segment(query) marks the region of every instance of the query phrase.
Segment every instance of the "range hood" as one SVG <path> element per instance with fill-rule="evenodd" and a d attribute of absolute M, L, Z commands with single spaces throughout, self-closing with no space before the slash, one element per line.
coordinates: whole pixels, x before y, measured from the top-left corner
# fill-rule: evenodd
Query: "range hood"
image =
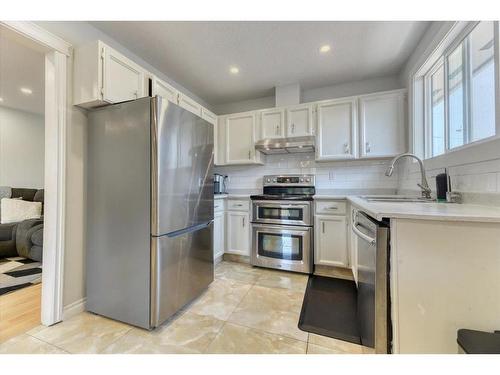
<path fill-rule="evenodd" d="M 296 137 L 276 139 L 266 139 L 262 140 L 255 144 L 255 149 L 266 155 L 273 154 L 301 153 L 313 152 L 315 149 L 315 136 L 305 136 L 303 137 Z"/>

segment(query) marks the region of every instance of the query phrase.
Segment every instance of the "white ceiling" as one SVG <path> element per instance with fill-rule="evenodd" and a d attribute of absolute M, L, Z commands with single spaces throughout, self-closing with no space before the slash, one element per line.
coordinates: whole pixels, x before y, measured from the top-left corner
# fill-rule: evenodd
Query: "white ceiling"
<path fill-rule="evenodd" d="M 14 38 L 11 34 L 0 29 L 0 96 L 3 100 L 0 105 L 25 111 L 41 114 L 44 112 L 44 56 L 42 52 L 33 49 L 29 47 L 29 42 L 25 42 L 20 38 Z M 20 90 L 22 87 L 32 89 L 32 95 L 23 94 Z"/>
<path fill-rule="evenodd" d="M 102 21 L 91 23 L 96 27 L 112 37 L 140 57 L 212 105 L 256 98 L 272 95 L 274 86 L 299 82 L 303 90 L 352 81 L 398 74 L 428 26 L 429 22 L 206 22 L 158 22 Z M 329 53 L 319 54 L 319 46 L 330 43 L 332 49 Z M 238 75 L 229 75 L 229 68 L 233 64 L 241 69 Z"/>

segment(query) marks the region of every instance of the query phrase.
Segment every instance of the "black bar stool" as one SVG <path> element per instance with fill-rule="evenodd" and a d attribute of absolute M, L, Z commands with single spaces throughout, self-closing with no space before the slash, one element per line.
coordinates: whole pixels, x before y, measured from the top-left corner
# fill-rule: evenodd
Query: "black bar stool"
<path fill-rule="evenodd" d="M 459 329 L 457 335 L 457 342 L 461 351 L 467 354 L 500 354 L 500 331 L 487 332 L 465 329 Z"/>

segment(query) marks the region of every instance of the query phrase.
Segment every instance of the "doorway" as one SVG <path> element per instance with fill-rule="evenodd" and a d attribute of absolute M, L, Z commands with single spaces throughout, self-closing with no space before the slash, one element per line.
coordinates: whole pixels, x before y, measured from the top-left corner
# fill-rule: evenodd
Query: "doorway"
<path fill-rule="evenodd" d="M 0 32 L 0 233 L 0 343 L 41 323 L 41 286 L 43 266 L 43 230 L 44 176 L 45 116 L 44 112 L 45 74 L 45 58 L 44 53 L 32 47 L 30 42 L 13 34 Z"/>
<path fill-rule="evenodd" d="M 0 236 L 0 341 L 15 333 L 13 327 L 17 325 L 18 333 L 28 330 L 30 325 L 51 325 L 62 320 L 62 304 L 65 206 L 66 124 L 66 66 L 70 51 L 70 45 L 30 22 L 9 22 L 0 22 L 0 183 L 0 222 L 11 227 L 0 227 L 0 232 L 10 232 L 9 242 L 1 243 L 5 236 Z"/>

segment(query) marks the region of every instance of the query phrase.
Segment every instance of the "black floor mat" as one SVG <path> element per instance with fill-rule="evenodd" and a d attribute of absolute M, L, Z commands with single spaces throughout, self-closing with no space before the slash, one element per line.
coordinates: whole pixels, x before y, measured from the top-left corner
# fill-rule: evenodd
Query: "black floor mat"
<path fill-rule="evenodd" d="M 312 275 L 309 279 L 305 294 L 298 326 L 301 330 L 358 344 L 361 344 L 357 319 L 357 291 L 355 281 L 317 276 Z"/>

